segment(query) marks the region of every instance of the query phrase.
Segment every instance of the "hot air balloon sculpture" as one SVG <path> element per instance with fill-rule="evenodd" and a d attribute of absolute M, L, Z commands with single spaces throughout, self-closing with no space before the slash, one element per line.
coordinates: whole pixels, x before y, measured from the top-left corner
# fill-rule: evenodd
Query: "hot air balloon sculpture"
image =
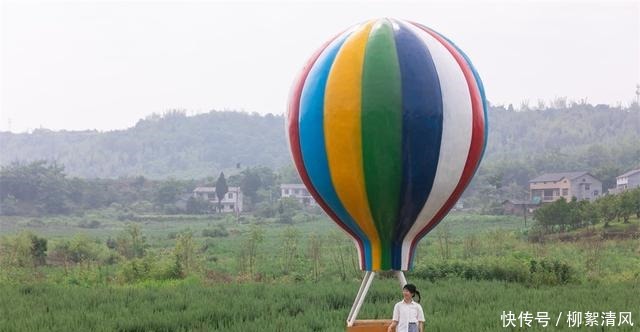
<path fill-rule="evenodd" d="M 336 36 L 320 48 L 310 59 L 293 85 L 288 106 L 286 129 L 293 160 L 302 180 L 319 205 L 354 241 L 359 255 L 360 267 L 366 274 L 347 320 L 348 327 L 353 324 L 376 271 L 395 270 L 402 285 L 406 284 L 403 272 L 411 269 L 417 243 L 440 222 L 456 202 L 472 178 L 482 158 L 487 138 L 486 103 L 483 85 L 477 72 L 466 55 L 451 41 L 439 33 L 423 25 L 398 19 L 382 18 L 361 23 Z"/>

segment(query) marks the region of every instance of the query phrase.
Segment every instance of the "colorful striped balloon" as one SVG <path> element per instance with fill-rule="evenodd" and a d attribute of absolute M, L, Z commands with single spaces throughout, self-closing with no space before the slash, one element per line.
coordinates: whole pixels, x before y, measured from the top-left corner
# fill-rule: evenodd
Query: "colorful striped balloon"
<path fill-rule="evenodd" d="M 467 56 L 447 38 L 427 27 L 407 21 L 383 18 L 359 24 L 330 40 L 313 55 L 293 86 L 287 117 L 287 135 L 295 165 L 304 183 L 318 203 L 335 222 L 354 239 L 358 248 L 361 269 L 369 271 L 390 270 L 410 270 L 417 242 L 442 220 L 458 199 L 474 175 L 483 154 L 487 136 L 486 105 L 482 82 Z"/>

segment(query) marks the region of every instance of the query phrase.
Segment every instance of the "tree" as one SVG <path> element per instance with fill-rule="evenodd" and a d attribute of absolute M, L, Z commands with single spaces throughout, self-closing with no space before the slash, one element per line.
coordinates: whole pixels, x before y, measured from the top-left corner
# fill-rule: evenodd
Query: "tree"
<path fill-rule="evenodd" d="M 444 260 L 448 260 L 450 257 L 450 243 L 451 235 L 449 225 L 445 223 L 438 228 L 437 233 L 439 246 L 438 246 L 441 258 Z"/>
<path fill-rule="evenodd" d="M 63 166 L 43 160 L 39 160 L 26 164 L 15 162 L 7 166 L 3 166 L 0 170 L 0 202 L 4 202 L 10 196 L 14 198 L 6 202 L 15 203 L 22 202 L 28 205 L 31 213 L 38 213 L 59 214 L 68 212 L 69 208 L 68 204 L 69 196 L 67 182 Z"/>
<path fill-rule="evenodd" d="M 294 183 L 298 184 L 302 183 L 302 181 L 297 171 L 293 165 L 291 164 L 290 164 L 288 165 L 280 168 L 278 171 L 279 176 L 282 183 Z"/>
<path fill-rule="evenodd" d="M 55 259 L 62 260 L 66 267 L 69 262 L 75 264 L 92 261 L 97 261 L 101 259 L 106 249 L 99 241 L 93 240 L 82 234 L 76 234 L 72 239 L 59 242 L 55 245 L 50 256 Z"/>
<path fill-rule="evenodd" d="M 353 245 L 349 239 L 345 235 L 338 231 L 333 230 L 328 236 L 328 241 L 332 246 L 331 250 L 332 254 L 333 262 L 333 266 L 337 268 L 341 280 L 344 281 L 347 279 L 347 268 L 345 256 L 346 253 L 350 253 L 349 249 L 353 248 Z"/>
<path fill-rule="evenodd" d="M 253 275 L 255 270 L 258 253 L 258 247 L 264 239 L 264 231 L 258 226 L 252 225 L 245 243 L 244 247 L 247 252 L 247 256 L 249 268 L 249 274 Z"/>
<path fill-rule="evenodd" d="M 566 223 L 568 225 L 572 228 L 577 228 L 581 227 L 583 223 L 584 217 L 583 213 L 585 205 L 590 204 L 588 201 L 577 201 L 577 197 L 573 197 L 567 205 L 568 209 L 569 209 L 568 214 L 568 219 Z"/>
<path fill-rule="evenodd" d="M 618 211 L 619 217 L 623 217 L 624 223 L 628 223 L 630 216 L 636 212 L 637 198 L 633 191 L 626 191 L 618 195 Z"/>
<path fill-rule="evenodd" d="M 200 198 L 197 198 L 192 196 L 187 200 L 186 205 L 186 212 L 189 214 L 201 214 L 205 213 L 209 211 L 209 202 Z"/>
<path fill-rule="evenodd" d="M 257 207 L 258 203 L 266 201 L 272 203 L 279 197 L 280 191 L 279 186 L 280 182 L 278 174 L 274 173 L 272 169 L 268 167 L 251 167 L 244 170 L 238 174 L 233 175 L 229 179 L 229 184 L 239 186 L 244 196 L 244 204 L 245 210 L 252 210 Z"/>
<path fill-rule="evenodd" d="M 550 226 L 559 225 L 566 225 L 570 220 L 571 216 L 571 212 L 568 204 L 563 197 L 553 202 L 545 205 L 535 210 L 534 217 L 540 224 L 544 226 L 547 231 Z"/>
<path fill-rule="evenodd" d="M 290 226 L 283 231 L 282 238 L 282 272 L 285 274 L 289 274 L 293 268 L 296 260 L 297 255 L 300 232 L 296 229 Z"/>
<path fill-rule="evenodd" d="M 640 219 L 640 187 L 633 190 L 632 191 L 633 200 L 634 204 L 634 208 L 636 216 L 636 217 Z"/>
<path fill-rule="evenodd" d="M 156 192 L 155 199 L 156 203 L 160 205 L 169 204 L 173 203 L 177 200 L 177 196 L 181 193 L 181 187 L 179 182 L 174 180 L 175 179 L 170 179 L 170 180 L 163 182 Z"/>
<path fill-rule="evenodd" d="M 240 185 L 242 191 L 245 198 L 249 198 L 251 204 L 245 204 L 252 207 L 257 203 L 257 193 L 258 189 L 262 186 L 262 182 L 258 172 L 252 169 L 246 169 L 241 173 L 242 179 Z"/>
<path fill-rule="evenodd" d="M 293 217 L 296 213 L 302 209 L 301 203 L 296 199 L 292 197 L 285 197 L 281 198 L 278 204 L 278 222 L 280 223 L 289 224 L 293 223 Z"/>
<path fill-rule="evenodd" d="M 592 203 L 587 201 L 582 201 L 580 206 L 582 218 L 584 223 L 591 225 L 597 224 L 600 220 L 601 216 L 596 203 Z"/>
<path fill-rule="evenodd" d="M 125 257 L 129 259 L 134 258 L 140 258 L 144 256 L 147 245 L 146 244 L 146 239 L 143 235 L 141 229 L 138 225 L 134 224 L 128 224 L 125 229 L 120 235 L 117 240 L 117 249 L 120 254 Z"/>
<path fill-rule="evenodd" d="M 31 240 L 31 254 L 33 258 L 34 265 L 38 266 L 46 264 L 47 248 L 47 239 L 39 237 L 35 235 L 31 234 L 30 238 Z"/>
<path fill-rule="evenodd" d="M 619 211 L 617 207 L 617 197 L 614 195 L 607 195 L 597 200 L 596 203 L 598 214 L 604 219 L 605 223 L 604 227 L 608 227 L 610 222 L 616 219 Z"/>
<path fill-rule="evenodd" d="M 174 250 L 174 253 L 176 261 L 176 266 L 180 266 L 182 268 L 183 274 L 188 274 L 194 269 L 195 265 L 195 246 L 193 238 L 193 235 L 191 231 L 187 231 L 182 233 L 178 236 Z"/>
<path fill-rule="evenodd" d="M 0 252 L 3 263 L 10 266 L 21 267 L 34 267 L 46 264 L 47 240 L 37 236 L 29 232 L 22 232 L 14 236 L 9 236 L 0 238 Z"/>
<path fill-rule="evenodd" d="M 222 208 L 221 201 L 227 193 L 228 191 L 228 186 L 223 172 L 221 172 L 218 179 L 217 180 L 215 188 L 217 199 L 218 197 L 218 212 L 222 211 Z"/>
<path fill-rule="evenodd" d="M 312 233 L 309 238 L 309 257 L 312 262 L 312 272 L 314 277 L 314 281 L 317 282 L 319 277 L 320 265 L 321 260 L 322 256 L 322 237 L 316 233 Z"/>

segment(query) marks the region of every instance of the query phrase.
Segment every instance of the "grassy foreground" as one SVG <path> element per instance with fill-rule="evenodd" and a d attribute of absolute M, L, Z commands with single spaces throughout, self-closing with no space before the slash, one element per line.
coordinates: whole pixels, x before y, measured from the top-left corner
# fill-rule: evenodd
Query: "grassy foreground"
<path fill-rule="evenodd" d="M 357 282 L 283 283 L 245 283 L 205 285 L 194 278 L 180 281 L 143 283 L 133 286 L 97 286 L 91 288 L 50 284 L 12 285 L 0 284 L 0 331 L 274 331 L 344 331 L 345 320 L 358 287 Z M 529 288 L 519 284 L 493 281 L 468 281 L 449 279 L 433 283 L 420 280 L 412 280 L 422 289 L 427 331 L 507 331 L 512 329 L 502 327 L 501 315 L 503 311 L 528 312 L 547 311 L 552 320 L 546 328 L 532 324 L 531 331 L 570 331 L 566 318 L 567 311 L 596 311 L 631 312 L 635 326 L 581 328 L 596 331 L 636 331 L 640 329 L 640 285 L 627 283 L 566 285 L 554 287 Z M 397 283 L 394 279 L 377 279 L 358 318 L 389 318 L 394 304 L 401 298 Z M 555 323 L 561 311 L 563 315 L 557 328 Z"/>

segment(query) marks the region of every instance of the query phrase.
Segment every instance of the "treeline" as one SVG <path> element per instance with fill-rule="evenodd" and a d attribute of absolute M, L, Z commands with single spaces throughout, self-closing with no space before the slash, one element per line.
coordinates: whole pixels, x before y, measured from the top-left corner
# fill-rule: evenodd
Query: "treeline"
<path fill-rule="evenodd" d="M 126 130 L 105 132 L 89 131 L 76 132 L 39 129 L 25 134 L 0 133 L 0 146 L 3 152 L 0 162 L 5 166 L 13 161 L 32 161 L 44 159 L 64 164 L 69 175 L 86 178 L 110 178 L 144 176 L 155 179 L 174 177 L 179 179 L 200 178 L 213 171 L 217 173 L 238 166 L 264 166 L 277 169 L 291 164 L 283 128 L 284 120 L 283 116 L 214 111 L 189 117 L 184 111 L 172 111 L 161 115 L 152 115 Z M 640 140 L 640 108 L 634 104 L 627 108 L 604 105 L 591 105 L 584 102 L 570 103 L 565 99 L 559 98 L 551 103 L 530 107 L 524 105 L 517 111 L 511 106 L 492 105 L 488 111 L 489 135 L 485 159 L 479 173 L 487 178 L 492 178 L 499 185 L 506 186 L 513 182 L 523 187 L 532 176 L 554 171 L 588 170 L 605 181 L 605 189 L 619 172 L 639 166 L 640 148 L 636 143 Z"/>
<path fill-rule="evenodd" d="M 496 214 L 501 211 L 500 203 L 506 199 L 529 200 L 528 181 L 533 178 L 542 174 L 551 172 L 588 171 L 603 182 L 603 191 L 615 187 L 616 177 L 632 169 L 640 168 L 640 118 L 640 108 L 635 104 L 627 108 L 604 105 L 589 105 L 583 101 L 578 103 L 570 103 L 565 99 L 559 98 L 551 103 L 540 103 L 534 108 L 523 104 L 518 112 L 511 106 L 493 106 L 489 112 L 489 135 L 486 153 L 476 176 L 463 196 L 464 204 L 485 213 Z"/>
<path fill-rule="evenodd" d="M 285 169 L 292 182 L 298 182 L 290 159 L 284 134 L 282 116 L 249 114 L 237 112 L 217 112 L 188 116 L 182 111 L 173 111 L 160 115 L 152 115 L 126 130 L 106 132 L 89 131 L 79 132 L 37 130 L 27 134 L 0 133 L 0 147 L 3 151 L 0 164 L 7 166 L 16 161 L 23 163 L 44 159 L 65 166 L 66 174 L 106 187 L 116 179 L 145 179 L 146 185 L 160 184 L 171 178 L 180 183 L 216 175 L 223 171 L 230 176 L 245 169 L 266 167 L 278 171 Z M 511 106 L 491 106 L 488 113 L 489 131 L 486 153 L 476 176 L 462 197 L 464 205 L 482 213 L 495 214 L 501 212 L 500 202 L 506 199 L 528 199 L 528 180 L 546 172 L 574 171 L 588 171 L 602 181 L 604 191 L 615 186 L 615 177 L 640 165 L 640 108 L 634 104 L 629 107 L 614 107 L 606 105 L 591 105 L 584 102 L 570 103 L 565 99 L 559 98 L 552 102 L 529 107 L 525 103 L 517 111 Z M 268 190 L 252 194 L 253 204 L 263 199 Z M 143 200 L 156 204 L 151 196 Z"/>
<path fill-rule="evenodd" d="M 31 216 L 58 214 L 80 214 L 88 210 L 117 206 L 122 220 L 133 218 L 134 214 L 156 213 L 163 214 L 199 214 L 215 212 L 215 207 L 208 202 L 195 199 L 191 193 L 197 186 L 208 186 L 215 187 L 216 180 L 213 176 L 198 180 L 151 180 L 142 176 L 113 179 L 87 179 L 67 177 L 64 166 L 46 161 L 36 161 L 28 164 L 14 163 L 0 168 L 0 214 Z M 280 201 L 280 183 L 295 181 L 295 172 L 291 169 L 282 169 L 277 172 L 267 167 L 244 168 L 226 180 L 229 186 L 239 186 L 244 194 L 244 210 L 253 211 L 260 216 L 271 217 L 278 215 L 287 220 L 293 217 L 292 212 L 300 208 L 296 201 L 288 200 Z"/>
<path fill-rule="evenodd" d="M 609 227 L 610 223 L 616 221 L 624 223 L 629 223 L 630 217 L 634 215 L 640 219 L 640 188 L 636 188 L 616 195 L 608 195 L 592 202 L 586 200 L 578 201 L 575 198 L 568 202 L 563 198 L 548 204 L 542 206 L 534 211 L 534 217 L 542 228 L 547 232 L 571 230 L 604 222 L 604 227 Z"/>
<path fill-rule="evenodd" d="M 108 132 L 88 131 L 53 131 L 45 129 L 37 129 L 30 133 L 18 134 L 0 132 L 0 147 L 3 152 L 0 163 L 6 165 L 14 161 L 29 162 L 43 159 L 65 165 L 68 175 L 85 178 L 113 178 L 142 176 L 153 179 L 165 179 L 172 177 L 179 179 L 201 178 L 213 172 L 217 173 L 240 166 L 265 166 L 275 169 L 290 164 L 284 134 L 284 116 L 251 114 L 225 111 L 189 116 L 183 111 L 170 111 L 162 115 L 154 114 L 140 121 L 132 128 Z"/>

